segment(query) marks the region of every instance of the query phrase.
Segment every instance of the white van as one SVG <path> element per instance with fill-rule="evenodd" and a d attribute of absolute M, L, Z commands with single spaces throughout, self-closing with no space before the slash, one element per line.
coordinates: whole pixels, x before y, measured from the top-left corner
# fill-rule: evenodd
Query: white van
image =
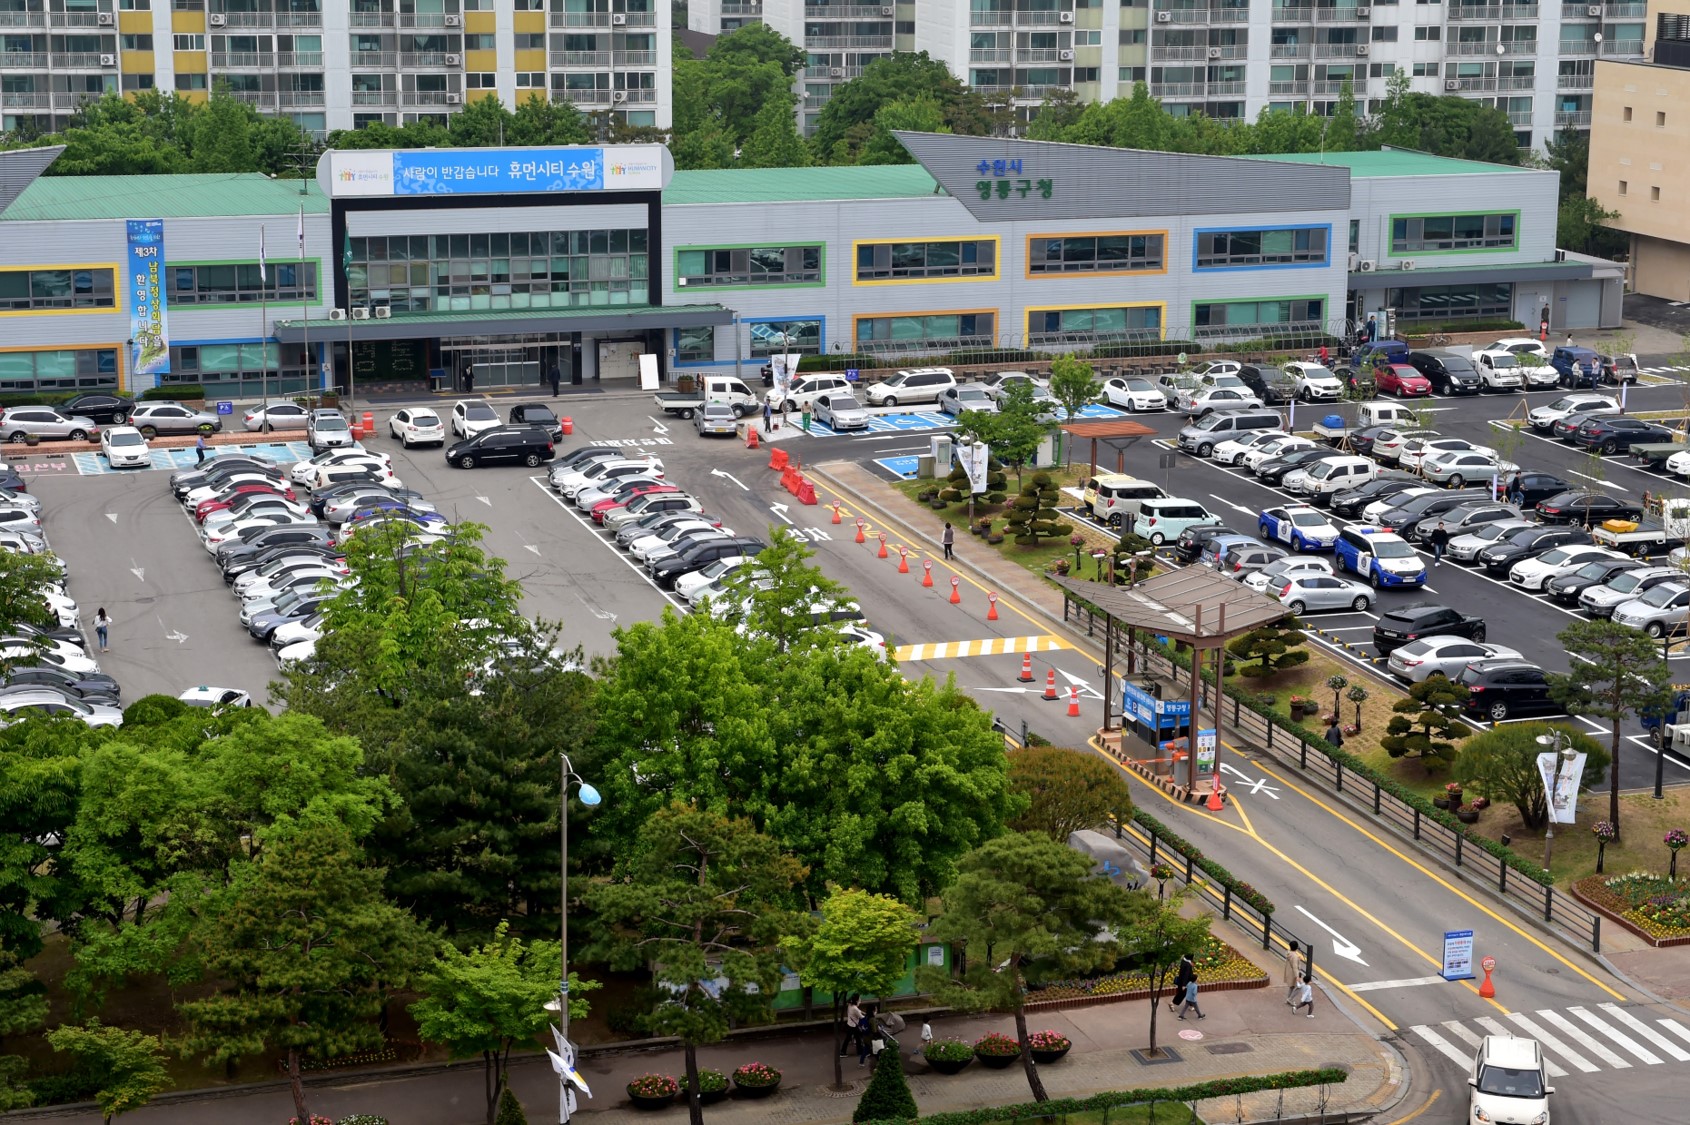
<path fill-rule="evenodd" d="M 919 368 L 908 370 L 901 370 L 887 379 L 870 387 L 866 395 L 871 405 L 886 406 L 923 402 L 936 403 L 944 390 L 957 384 L 954 374 L 949 368 Z"/>
<path fill-rule="evenodd" d="M 1248 431 L 1278 429 L 1284 428 L 1284 419 L 1275 411 L 1263 408 L 1245 408 L 1233 410 L 1218 410 L 1179 430 L 1178 443 L 1182 450 L 1206 457 L 1211 455 L 1216 445 Z"/>
<path fill-rule="evenodd" d="M 1356 487 L 1375 478 L 1381 467 L 1370 459 L 1358 456 L 1345 456 L 1322 461 L 1308 467 L 1305 471 L 1299 491 L 1317 502 L 1322 502 L 1339 492 Z"/>
<path fill-rule="evenodd" d="M 1187 528 L 1195 525 L 1216 522 L 1216 518 L 1198 502 L 1176 497 L 1143 499 L 1136 518 L 1130 526 L 1135 534 L 1150 540 L 1155 547 L 1174 541 Z"/>
<path fill-rule="evenodd" d="M 1116 474 L 1105 474 L 1088 480 L 1084 493 L 1091 496 L 1090 511 L 1094 517 L 1112 527 L 1119 528 L 1132 522 L 1144 501 L 1167 498 L 1165 491 L 1153 483 L 1129 476 Z"/>

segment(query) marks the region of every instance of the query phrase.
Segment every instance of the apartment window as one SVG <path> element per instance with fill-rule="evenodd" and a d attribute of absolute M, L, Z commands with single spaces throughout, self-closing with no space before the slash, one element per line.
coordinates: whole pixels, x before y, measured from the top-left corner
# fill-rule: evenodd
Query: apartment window
<path fill-rule="evenodd" d="M 151 0 L 119 0 L 119 10 L 124 11 L 151 11 Z"/>
<path fill-rule="evenodd" d="M 520 72 L 516 74 L 515 85 L 517 89 L 535 89 L 544 90 L 547 85 L 547 76 L 545 72 Z"/>
<path fill-rule="evenodd" d="M 1206 328 L 1233 327 L 1245 326 L 1252 327 L 1319 323 L 1323 322 L 1324 298 L 1295 298 L 1252 301 L 1223 301 L 1194 304 L 1193 315 L 1193 327 Z"/>
<path fill-rule="evenodd" d="M 1387 291 L 1386 307 L 1396 307 L 1400 319 L 1441 321 L 1465 319 L 1493 319 L 1511 316 L 1513 286 L 1507 283 L 1491 284 L 1422 287 Z"/>
<path fill-rule="evenodd" d="M 543 0 L 513 0 L 513 11 L 543 11 L 545 6 Z M 627 5 L 629 10 L 634 10 L 636 6 L 631 3 Z"/>
<path fill-rule="evenodd" d="M 859 346 L 890 343 L 950 347 L 989 344 L 995 341 L 996 314 L 991 312 L 972 313 L 942 313 L 907 316 L 857 317 L 855 323 L 855 338 Z"/>
<path fill-rule="evenodd" d="M 700 363 L 713 361 L 715 357 L 715 330 L 712 325 L 692 328 L 675 329 L 674 342 L 676 363 Z"/>
<path fill-rule="evenodd" d="M 546 36 L 542 33 L 515 33 L 514 38 L 514 48 L 518 50 L 533 49 L 543 50 L 546 45 Z"/>
<path fill-rule="evenodd" d="M 173 36 L 173 50 L 182 51 L 203 51 L 205 47 L 205 36 L 201 34 L 177 34 Z"/>
<path fill-rule="evenodd" d="M 1666 123 L 1666 115 L 1664 111 L 1657 111 L 1655 117 L 1655 123 L 1657 128 L 1664 128 Z"/>
<path fill-rule="evenodd" d="M 1328 262 L 1328 228 L 1320 227 L 1226 231 L 1199 231 L 1197 235 L 1197 269 L 1247 268 L 1292 265 L 1322 265 Z"/>
<path fill-rule="evenodd" d="M 117 352 L 115 348 L 0 353 L 0 392 L 34 393 L 117 387 Z"/>
<path fill-rule="evenodd" d="M 174 77 L 175 90 L 180 91 L 203 91 L 207 89 L 207 75 L 202 73 L 194 74 L 195 73 L 186 74 L 178 72 Z"/>
<path fill-rule="evenodd" d="M 1159 336 L 1162 328 L 1162 314 L 1160 306 L 1129 306 L 1055 310 L 1028 309 L 1028 344 L 1055 344 L 1113 339 L 1154 338 Z"/>
<path fill-rule="evenodd" d="M 1651 186 L 1651 201 L 1659 201 L 1661 197 L 1659 186 Z"/>
<path fill-rule="evenodd" d="M 1412 77 L 1437 77 L 1439 73 L 1439 64 L 1435 62 L 1414 62 L 1412 69 Z"/>
<path fill-rule="evenodd" d="M 1085 46 L 1101 46 L 1101 30 L 1078 30 L 1073 33 L 1074 37 L 1073 42 L 1076 47 Z"/>
<path fill-rule="evenodd" d="M 822 249 L 819 244 L 784 247 L 682 248 L 677 251 L 677 286 L 696 287 L 810 285 L 822 284 L 821 265 Z"/>
<path fill-rule="evenodd" d="M 126 51 L 153 51 L 153 36 L 149 34 L 125 34 L 120 36 L 121 48 Z"/>
<path fill-rule="evenodd" d="M 1119 43 L 1123 45 L 1143 45 L 1147 40 L 1147 29 L 1122 29 L 1119 33 Z"/>
<path fill-rule="evenodd" d="M 352 237 L 352 264 L 347 273 L 354 304 L 387 304 L 396 312 L 449 311 L 630 305 L 648 304 L 648 241 L 645 229 L 597 229 L 589 230 Z"/>
<path fill-rule="evenodd" d="M 1072 81 L 1075 83 L 1096 82 L 1100 81 L 1100 67 L 1074 67 Z"/>
<path fill-rule="evenodd" d="M 752 322 L 748 324 L 750 358 L 765 358 L 771 355 L 784 353 L 803 354 L 820 354 L 822 339 L 822 321 L 818 319 L 801 319 L 797 320 Z"/>
<path fill-rule="evenodd" d="M 1438 26 L 1419 25 L 1414 28 L 1414 37 L 1416 41 L 1440 41 L 1442 28 Z"/>
<path fill-rule="evenodd" d="M 0 269 L 0 310 L 115 309 L 114 269 L 68 269 L 48 270 Z"/>
<path fill-rule="evenodd" d="M 1348 252 L 1354 254 L 1359 253 L 1359 245 L 1360 221 L 1352 219 L 1349 223 L 1349 237 Z"/>
<path fill-rule="evenodd" d="M 463 0 L 462 7 L 464 11 L 490 11 L 494 10 L 494 0 Z"/>
<path fill-rule="evenodd" d="M 1398 29 L 1394 26 L 1375 26 L 1370 29 L 1372 42 L 1396 42 Z"/>
<path fill-rule="evenodd" d="M 485 72 L 474 72 L 465 74 L 465 83 L 466 89 L 496 89 L 496 74 Z M 358 76 L 354 76 L 356 89 L 356 80 Z"/>
<path fill-rule="evenodd" d="M 1517 213 L 1500 214 L 1475 214 L 1440 216 L 1393 217 L 1391 253 L 1398 254 L 1516 247 Z"/>
<path fill-rule="evenodd" d="M 1623 122 L 1631 122 L 1633 118 L 1633 109 L 1630 105 L 1623 107 Z"/>
<path fill-rule="evenodd" d="M 987 276 L 996 274 L 996 243 L 991 239 L 921 242 L 861 243 L 856 249 L 856 281 L 911 280 L 948 277 Z"/>
<path fill-rule="evenodd" d="M 261 278 L 257 261 L 249 263 L 169 265 L 169 301 L 174 304 L 229 304 L 310 300 L 317 297 L 316 263 L 304 263 L 304 284 L 301 286 L 301 263 L 272 262 L 268 267 L 268 281 Z"/>
<path fill-rule="evenodd" d="M 1165 234 L 1075 235 L 1056 237 L 1032 237 L 1028 243 L 1028 269 L 1031 274 L 1094 272 L 1161 271 L 1165 269 Z"/>
<path fill-rule="evenodd" d="M 1620 180 L 1618 183 L 1618 194 L 1624 196 L 1628 194 L 1628 181 Z"/>
<path fill-rule="evenodd" d="M 465 34 L 464 39 L 465 50 L 496 50 L 496 34 Z"/>

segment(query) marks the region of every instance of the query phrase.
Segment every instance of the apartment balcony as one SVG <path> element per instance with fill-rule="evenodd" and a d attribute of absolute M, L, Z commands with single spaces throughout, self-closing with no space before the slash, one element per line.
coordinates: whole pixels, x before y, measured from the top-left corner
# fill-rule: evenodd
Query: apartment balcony
<path fill-rule="evenodd" d="M 1275 7 L 1272 11 L 1272 22 L 1277 25 L 1305 23 L 1315 23 L 1314 7 L 1310 6 L 1294 6 L 1292 7 Z"/>
<path fill-rule="evenodd" d="M 654 67 L 657 63 L 657 53 L 653 51 L 624 51 L 614 52 L 614 61 L 617 66 Z"/>
<path fill-rule="evenodd" d="M 351 56 L 351 65 L 356 68 L 370 68 L 374 67 L 389 68 L 396 66 L 398 61 L 398 56 L 396 52 L 354 52 Z"/>
<path fill-rule="evenodd" d="M 632 89 L 615 92 L 625 95 L 622 100 L 626 103 L 635 103 L 646 104 L 655 103 L 658 99 L 656 89 Z"/>
<path fill-rule="evenodd" d="M 1646 18 L 1647 5 L 1642 3 L 1613 3 L 1603 4 L 1585 0 L 1585 2 L 1562 3 L 1562 19 L 1566 22 L 1580 22 L 1591 19 L 1600 19 L 1605 21 L 1630 20 L 1642 20 Z M 1599 8 L 1599 13 L 1593 17 L 1590 13 L 1590 8 Z"/>
<path fill-rule="evenodd" d="M 1018 64 L 1053 63 L 1072 60 L 1072 53 L 1071 49 L 1065 52 L 1057 49 L 1018 49 L 1015 54 L 1015 59 Z M 1065 60 L 1061 58 L 1062 53 L 1067 53 L 1069 58 Z"/>
<path fill-rule="evenodd" d="M 1358 16 L 1358 5 L 1346 5 L 1334 6 L 1318 5 L 1313 8 L 1313 22 L 1324 24 L 1331 23 L 1344 23 L 1365 22 L 1364 18 Z"/>
<path fill-rule="evenodd" d="M 49 69 L 49 55 L 44 51 L 39 52 L 10 52 L 0 53 L 0 70 L 6 71 L 43 69 Z"/>
<path fill-rule="evenodd" d="M 1207 8 L 1188 8 L 1158 7 L 1153 20 L 1157 23 L 1169 23 L 1177 25 L 1199 25 L 1211 22 L 1211 14 Z M 1163 14 L 1171 18 L 1166 20 L 1162 19 Z"/>
<path fill-rule="evenodd" d="M 971 11 L 970 16 L 970 25 L 978 27 L 1008 27 L 1011 23 L 1011 13 L 1007 11 Z"/>
<path fill-rule="evenodd" d="M 1558 74 L 1557 88 L 1563 90 L 1588 90 L 1593 89 L 1594 77 L 1593 73 L 1582 73 L 1578 74 Z"/>
<path fill-rule="evenodd" d="M 1607 39 L 1599 45 L 1599 54 L 1604 57 L 1642 57 L 1644 53 L 1642 39 L 1623 40 L 1619 39 Z"/>
<path fill-rule="evenodd" d="M 115 22 L 113 13 L 103 13 L 92 11 L 57 11 L 49 13 L 51 26 L 56 28 L 112 26 Z M 101 23 L 101 16 L 105 16 L 105 24 Z"/>
<path fill-rule="evenodd" d="M 47 26 L 47 17 L 45 12 L 39 11 L 7 11 L 0 13 L 0 28 L 9 27 L 39 27 L 43 28 Z"/>
<path fill-rule="evenodd" d="M 1166 61 L 1196 61 L 1206 59 L 1208 48 L 1204 46 L 1194 46 L 1153 44 L 1150 51 L 1150 57 L 1155 60 Z"/>
<path fill-rule="evenodd" d="M 840 36 L 806 37 L 805 44 L 808 49 L 834 48 L 839 49 L 891 50 L 893 46 L 893 36 L 889 34 L 883 36 Z"/>
<path fill-rule="evenodd" d="M 78 69 L 102 69 L 102 54 L 98 52 L 53 52 L 50 66 L 55 68 Z M 78 97 L 87 95 L 79 93 Z"/>
<path fill-rule="evenodd" d="M 1560 40 L 1558 53 L 1560 57 L 1594 57 L 1597 53 L 1598 46 L 1595 42 L 1587 40 Z"/>
<path fill-rule="evenodd" d="M 893 5 L 889 3 L 885 5 L 874 4 L 854 5 L 818 5 L 806 4 L 805 15 L 807 19 L 832 20 L 861 20 L 891 18 Z M 728 13 L 724 4 L 724 15 Z"/>
<path fill-rule="evenodd" d="M 1013 53 L 1012 49 L 1002 48 L 994 49 L 971 49 L 970 54 L 970 62 L 977 64 L 997 64 L 1010 62 Z"/>
<path fill-rule="evenodd" d="M 1346 84 L 1354 85 L 1356 79 L 1325 79 L 1312 82 L 1312 94 L 1317 95 L 1341 95 Z"/>
<path fill-rule="evenodd" d="M 456 61 L 448 62 L 448 52 L 401 52 L 399 58 L 400 64 L 406 67 L 418 66 L 429 67 L 435 67 L 458 66 Z M 459 56 L 455 55 L 451 56 L 454 60 Z"/>
<path fill-rule="evenodd" d="M 1310 83 L 1307 79 L 1299 81 L 1285 81 L 1269 82 L 1269 96 L 1303 96 L 1308 94 L 1310 90 Z"/>
<path fill-rule="evenodd" d="M 1581 111 L 1557 111 L 1555 115 L 1555 125 L 1557 129 L 1586 129 L 1590 127 L 1591 119 L 1591 112 L 1587 110 Z"/>
<path fill-rule="evenodd" d="M 395 27 L 395 12 L 388 10 L 383 11 L 367 12 L 353 11 L 350 15 L 350 26 L 354 28 L 367 27 Z"/>
<path fill-rule="evenodd" d="M 725 0 L 721 6 L 721 16 L 729 18 L 744 18 L 753 17 L 760 18 L 764 12 L 761 0 L 750 0 L 746 3 L 739 0 Z"/>
<path fill-rule="evenodd" d="M 860 77 L 863 72 L 863 66 L 807 66 L 804 71 L 804 78 L 821 80 L 830 79 L 841 82 Z"/>
<path fill-rule="evenodd" d="M 1209 9 L 1209 23 L 1216 24 L 1247 23 L 1249 19 L 1249 8 L 1223 7 Z"/>
<path fill-rule="evenodd" d="M 1538 52 L 1536 40 L 1498 42 L 1494 40 L 1481 41 L 1454 41 L 1446 44 L 1446 54 L 1465 57 L 1480 56 L 1513 56 L 1534 55 Z M 1503 49 L 1498 51 L 1499 46 Z"/>
<path fill-rule="evenodd" d="M 1456 4 L 1447 6 L 1447 17 L 1452 22 L 1517 22 L 1537 19 L 1539 15 L 1539 5 L 1535 3 L 1523 4 L 1493 5 L 1474 5 Z M 1577 18 L 1584 18 L 1582 8 Z"/>
<path fill-rule="evenodd" d="M 803 97 L 803 107 L 807 109 L 819 109 L 825 106 L 830 99 L 830 95 L 822 95 L 808 94 Z"/>
<path fill-rule="evenodd" d="M 1245 93 L 1246 82 L 1240 81 L 1212 81 L 1207 84 L 1207 93 L 1209 97 L 1236 96 L 1241 96 Z"/>
<path fill-rule="evenodd" d="M 1071 89 L 1068 85 L 1023 85 L 1018 87 L 1019 93 L 1016 99 L 1023 103 L 1035 103 L 1042 102 L 1048 95 Z"/>
<path fill-rule="evenodd" d="M 449 15 L 443 12 L 400 13 L 397 18 L 397 26 L 401 28 L 422 29 L 443 29 L 449 26 L 461 26 L 461 17 L 455 13 Z M 453 24 L 447 24 L 448 19 L 454 20 Z"/>
<path fill-rule="evenodd" d="M 404 96 L 404 104 L 408 106 L 441 106 L 450 104 L 459 99 L 447 91 L 407 91 Z"/>
<path fill-rule="evenodd" d="M 1369 44 L 1349 42 L 1326 42 L 1314 44 L 1314 58 L 1364 58 L 1368 56 L 1358 52 L 1358 48 L 1367 46 Z"/>
<path fill-rule="evenodd" d="M 5 92 L 0 94 L 0 108 L 15 109 L 41 109 L 50 108 L 52 103 L 50 94 L 33 92 Z"/>
<path fill-rule="evenodd" d="M 1290 44 L 1270 44 L 1270 58 L 1283 59 L 1310 58 L 1313 52 L 1313 45 L 1308 43 L 1294 43 Z"/>
<path fill-rule="evenodd" d="M 279 103 L 282 108 L 306 108 L 321 107 L 326 104 L 325 92 L 321 90 L 310 91 L 300 90 L 282 91 L 279 96 Z"/>
<path fill-rule="evenodd" d="M 608 51 L 554 51 L 551 55 L 552 64 L 570 67 L 595 68 L 606 68 L 611 64 L 612 53 Z"/>
<path fill-rule="evenodd" d="M 1063 22 L 1073 23 L 1073 12 L 1060 13 L 1055 11 L 1029 11 L 1017 10 L 1012 13 L 1012 23 L 1016 26 L 1053 26 Z M 1066 22 L 1059 17 L 1066 14 L 1069 18 Z"/>
<path fill-rule="evenodd" d="M 323 66 L 323 52 L 282 52 L 276 55 L 276 66 L 285 69 L 304 69 L 321 70 Z"/>
<path fill-rule="evenodd" d="M 1207 88 L 1207 83 L 1198 82 L 1194 83 L 1152 83 L 1150 94 L 1158 98 L 1176 98 L 1203 97 Z"/>
<path fill-rule="evenodd" d="M 1509 110 L 1506 114 L 1510 123 L 1517 127 L 1530 127 L 1533 123 L 1533 112 L 1529 110 Z"/>
<path fill-rule="evenodd" d="M 210 62 L 212 67 L 220 69 L 272 69 L 276 64 L 276 56 L 269 53 L 251 52 L 212 52 Z"/>
<path fill-rule="evenodd" d="M 397 91 L 390 89 L 371 90 L 367 89 L 353 89 L 352 94 L 352 105 L 357 106 L 389 107 L 397 105 Z"/>

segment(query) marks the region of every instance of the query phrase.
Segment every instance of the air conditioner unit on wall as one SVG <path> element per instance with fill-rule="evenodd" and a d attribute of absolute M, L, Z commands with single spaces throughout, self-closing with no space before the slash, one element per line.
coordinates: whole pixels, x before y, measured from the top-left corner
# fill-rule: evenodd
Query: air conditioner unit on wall
<path fill-rule="evenodd" d="M 627 92 L 623 90 L 617 90 L 612 92 L 611 97 L 612 104 L 618 104 L 627 100 Z"/>
<path fill-rule="evenodd" d="M 830 77 L 839 78 L 843 78 L 845 75 L 845 68 L 841 67 L 832 67 L 829 72 Z"/>
<path fill-rule="evenodd" d="M 454 14 L 448 14 L 444 16 L 444 27 L 457 27 L 461 26 L 461 16 Z"/>
<path fill-rule="evenodd" d="M 1587 7 L 1587 17 L 1600 17 L 1602 13 L 1602 7 L 1599 5 L 1591 5 Z"/>
<path fill-rule="evenodd" d="M 1375 261 L 1371 260 L 1361 260 L 1358 264 L 1357 271 L 1362 273 L 1373 272 L 1377 269 L 1377 265 Z"/>
<path fill-rule="evenodd" d="M 371 313 L 367 307 L 358 307 L 351 310 L 351 319 L 359 321 L 369 320 Z"/>
<path fill-rule="evenodd" d="M 1156 11 L 1155 16 L 1156 22 L 1161 23 L 1172 23 L 1173 15 L 1172 11 Z"/>
<path fill-rule="evenodd" d="M 1074 57 L 1074 51 L 1067 49 L 1063 49 L 1058 52 L 1059 61 L 1072 61 Z"/>
<path fill-rule="evenodd" d="M 894 7 L 890 5 L 883 5 L 880 9 L 880 14 L 883 16 L 892 16 L 894 13 Z"/>
<path fill-rule="evenodd" d="M 1413 260 L 1399 260 L 1398 264 L 1398 268 L 1402 270 L 1412 270 L 1416 268 L 1416 262 Z"/>
<path fill-rule="evenodd" d="M 1058 12 L 1058 17 L 1059 23 L 1074 23 L 1074 13 L 1070 11 Z"/>
<path fill-rule="evenodd" d="M 447 92 L 445 95 L 445 103 L 449 105 L 461 104 L 462 100 L 462 93 L 454 92 Z"/>
<path fill-rule="evenodd" d="M 223 13 L 211 13 L 208 18 L 210 26 L 215 27 L 224 27 L 227 23 L 227 15 Z"/>
<path fill-rule="evenodd" d="M 114 54 L 102 54 L 100 57 L 100 65 L 103 67 L 116 67 L 117 63 L 117 56 Z"/>
<path fill-rule="evenodd" d="M 347 319 L 345 310 L 338 308 L 334 308 L 329 311 L 329 319 L 332 321 L 343 321 Z"/>
<path fill-rule="evenodd" d="M 1370 18 L 1371 12 L 1371 7 L 1367 6 L 1358 6 L 1355 11 L 1355 15 L 1357 19 L 1366 19 Z"/>
<path fill-rule="evenodd" d="M 620 26 L 625 25 L 627 21 L 627 17 L 625 13 L 612 13 L 611 18 L 611 24 L 614 26 Z"/>
<path fill-rule="evenodd" d="M 1356 49 L 1356 54 L 1359 56 L 1367 56 L 1370 52 L 1370 44 L 1357 44 Z"/>
<path fill-rule="evenodd" d="M 385 320 L 391 318 L 391 306 L 378 306 L 373 311 L 374 318 L 378 320 Z"/>
<path fill-rule="evenodd" d="M 1445 83 L 1445 87 L 1446 91 L 1455 91 L 1461 89 L 1461 82 L 1456 79 L 1448 79 Z"/>
<path fill-rule="evenodd" d="M 97 15 L 97 25 L 102 26 L 111 26 L 114 21 L 114 17 L 113 13 L 101 11 Z"/>
<path fill-rule="evenodd" d="M 1218 59 L 1222 57 L 1222 49 L 1217 46 L 1212 46 L 1207 49 L 1207 57 L 1210 59 Z"/>

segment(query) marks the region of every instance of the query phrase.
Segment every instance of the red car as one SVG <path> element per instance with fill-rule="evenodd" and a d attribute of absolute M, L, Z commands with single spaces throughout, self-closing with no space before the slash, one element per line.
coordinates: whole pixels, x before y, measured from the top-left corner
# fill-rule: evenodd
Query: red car
<path fill-rule="evenodd" d="M 596 503 L 591 510 L 590 514 L 595 523 L 603 524 L 606 516 L 609 512 L 621 508 L 637 497 L 654 493 L 680 492 L 679 486 L 665 482 L 641 482 L 629 485 L 614 495 Z"/>
<path fill-rule="evenodd" d="M 1376 391 L 1380 394 L 1390 393 L 1400 397 L 1414 397 L 1431 395 L 1432 387 L 1430 381 L 1413 367 L 1406 364 L 1379 365 L 1375 370 Z"/>
<path fill-rule="evenodd" d="M 253 482 L 239 485 L 232 490 L 211 499 L 200 502 L 196 507 L 194 515 L 197 522 L 203 522 L 207 516 L 213 512 L 231 507 L 235 498 L 241 495 L 259 493 L 275 495 L 293 502 L 296 498 L 294 491 L 289 487 L 276 487 L 268 484 Z"/>

